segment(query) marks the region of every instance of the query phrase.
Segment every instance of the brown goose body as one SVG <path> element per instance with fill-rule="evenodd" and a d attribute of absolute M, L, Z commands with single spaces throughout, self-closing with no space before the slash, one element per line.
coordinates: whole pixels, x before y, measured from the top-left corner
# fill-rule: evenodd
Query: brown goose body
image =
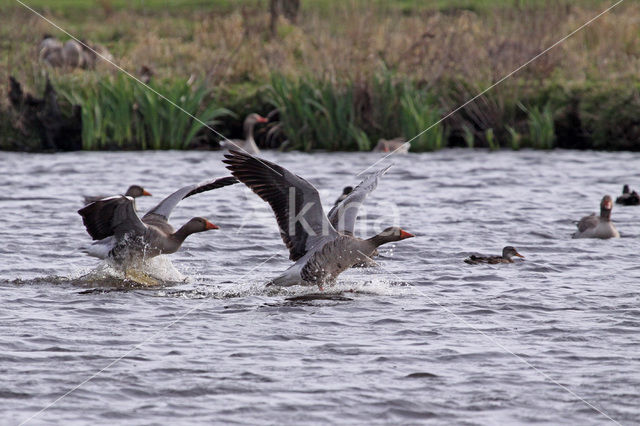
<path fill-rule="evenodd" d="M 611 196 L 607 195 L 602 198 L 600 205 L 600 213 L 599 217 L 594 214 L 581 218 L 577 225 L 578 231 L 573 234 L 573 238 L 597 238 L 601 239 L 616 238 L 621 236 L 611 221 L 612 201 Z"/>
<path fill-rule="evenodd" d="M 333 282 L 345 270 L 357 264 L 368 261 L 379 245 L 412 237 L 413 235 L 397 227 L 388 228 L 378 235 L 366 240 L 353 236 L 358 207 L 376 186 L 378 179 L 388 168 L 381 170 L 367 178 L 350 193 L 348 197 L 330 211 L 328 216 L 324 214 L 318 192 L 309 182 L 278 165 L 232 149 L 224 161 L 233 175 L 250 188 L 273 208 L 283 241 L 290 252 L 290 257 L 295 263 L 283 273 L 271 281 L 268 285 L 286 286 L 299 285 L 317 285 L 321 290 L 324 284 Z"/>
<path fill-rule="evenodd" d="M 188 236 L 194 233 L 219 228 L 202 217 L 194 217 L 176 231 L 168 221 L 171 213 L 180 200 L 196 194 L 236 183 L 236 179 L 232 177 L 225 177 L 183 187 L 166 198 L 141 218 L 135 213 L 132 197 L 119 196 L 102 199 L 92 203 L 78 211 L 88 232 L 96 242 L 88 250 L 88 254 L 101 258 L 109 258 L 124 264 L 141 261 L 163 254 L 168 254 L 176 252 Z"/>

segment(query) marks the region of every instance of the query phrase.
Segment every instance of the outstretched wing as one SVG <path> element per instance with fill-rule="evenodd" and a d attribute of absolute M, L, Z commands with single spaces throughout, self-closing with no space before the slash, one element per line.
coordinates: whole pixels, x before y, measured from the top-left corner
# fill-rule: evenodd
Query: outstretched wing
<path fill-rule="evenodd" d="M 354 235 L 355 223 L 358 213 L 359 208 L 366 198 L 377 186 L 379 178 L 388 171 L 391 165 L 381 169 L 365 178 L 346 198 L 332 208 L 328 214 L 328 218 L 335 229 L 339 232 L 350 235 Z"/>
<path fill-rule="evenodd" d="M 118 238 L 128 233 L 142 234 L 147 229 L 135 212 L 134 203 L 134 199 L 127 196 L 115 196 L 96 201 L 77 211 L 82 217 L 87 231 L 94 240 L 101 240 L 110 236 L 114 235 Z"/>
<path fill-rule="evenodd" d="M 290 253 L 290 259 L 295 261 L 301 258 L 310 250 L 324 242 L 336 238 L 338 235 L 324 213 L 317 190 L 306 180 L 275 164 L 231 149 L 223 161 L 232 174 L 251 189 L 265 201 L 269 203 L 275 214 L 282 238 Z"/>
<path fill-rule="evenodd" d="M 167 222 L 173 210 L 179 202 L 183 199 L 199 193 L 216 189 L 233 184 L 238 183 L 237 179 L 229 175 L 228 177 L 216 178 L 199 183 L 186 186 L 176 191 L 167 197 L 143 216 L 143 220 L 152 216 L 159 216 Z"/>

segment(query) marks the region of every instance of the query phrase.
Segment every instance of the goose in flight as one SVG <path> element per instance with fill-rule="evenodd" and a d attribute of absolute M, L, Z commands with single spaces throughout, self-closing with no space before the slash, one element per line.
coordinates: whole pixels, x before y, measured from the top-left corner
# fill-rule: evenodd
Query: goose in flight
<path fill-rule="evenodd" d="M 196 194 L 234 184 L 238 182 L 235 178 L 229 176 L 183 187 L 167 197 L 140 219 L 134 209 L 134 199 L 129 196 L 115 196 L 93 202 L 78 211 L 89 234 L 96 242 L 88 249 L 88 254 L 102 259 L 109 258 L 126 265 L 132 261 L 141 261 L 163 254 L 174 253 L 180 248 L 186 238 L 193 233 L 206 231 L 219 228 L 204 218 L 194 217 L 176 231 L 169 223 L 169 218 L 173 210 L 181 200 Z"/>
<path fill-rule="evenodd" d="M 358 208 L 373 189 L 377 186 L 378 178 L 387 171 L 388 167 L 367 177 L 340 203 L 331 210 L 328 216 L 324 213 L 317 189 L 303 178 L 278 165 L 232 149 L 224 161 L 233 175 L 269 204 L 274 212 L 283 241 L 290 252 L 289 259 L 296 262 L 283 273 L 271 281 L 268 285 L 284 286 L 301 285 L 317 285 L 321 291 L 324 284 L 334 282 L 341 272 L 357 264 L 367 261 L 380 245 L 413 237 L 413 235 L 398 227 L 389 227 L 379 234 L 368 239 L 361 239 L 353 235 Z"/>

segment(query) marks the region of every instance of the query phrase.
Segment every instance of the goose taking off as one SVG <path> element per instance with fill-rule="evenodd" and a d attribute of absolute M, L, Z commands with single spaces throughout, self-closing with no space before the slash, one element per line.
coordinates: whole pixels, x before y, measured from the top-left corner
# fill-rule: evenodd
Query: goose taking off
<path fill-rule="evenodd" d="M 501 256 L 479 256 L 473 255 L 463 261 L 466 263 L 471 264 L 476 264 L 485 263 L 490 264 L 509 263 L 513 263 L 512 257 L 516 257 L 525 258 L 512 246 L 507 246 L 503 248 Z"/>
<path fill-rule="evenodd" d="M 600 216 L 596 216 L 595 213 L 584 217 L 577 223 L 578 231 L 573 234 L 573 238 L 598 238 L 603 239 L 614 238 L 618 238 L 621 236 L 611 221 L 612 199 L 608 194 L 602 198 L 600 205 Z"/>
<path fill-rule="evenodd" d="M 253 135 L 254 126 L 258 123 L 267 123 L 268 119 L 256 113 L 252 113 L 246 117 L 243 126 L 245 139 L 243 140 L 236 139 L 224 141 L 221 141 L 221 146 L 225 149 L 232 150 L 237 150 L 249 153 L 255 155 L 260 154 L 260 150 L 256 144 Z"/>
<path fill-rule="evenodd" d="M 190 234 L 219 228 L 202 217 L 193 218 L 176 231 L 168 222 L 171 213 L 178 203 L 183 199 L 196 194 L 234 184 L 238 182 L 234 177 L 215 178 L 198 184 L 185 186 L 170 195 L 148 212 L 140 219 L 134 211 L 133 198 L 128 196 L 116 196 L 96 201 L 78 211 L 89 234 L 96 242 L 87 250 L 90 255 L 101 258 L 110 258 L 121 264 L 144 260 L 163 254 L 175 253 Z"/>
<path fill-rule="evenodd" d="M 377 186 L 378 178 L 387 171 L 388 167 L 367 177 L 337 206 L 332 209 L 328 216 L 324 213 L 318 192 L 309 182 L 278 165 L 232 149 L 224 161 L 231 173 L 270 205 L 275 214 L 282 238 L 290 253 L 289 259 L 296 263 L 279 276 L 272 280 L 268 285 L 286 286 L 299 285 L 316 285 L 322 290 L 324 284 L 333 282 L 345 270 L 368 259 L 380 245 L 413 237 L 413 235 L 397 227 L 389 227 L 379 234 L 369 239 L 361 239 L 353 236 L 358 209 L 369 193 Z"/>
<path fill-rule="evenodd" d="M 151 196 L 152 194 L 145 190 L 142 186 L 136 185 L 131 185 L 127 190 L 124 195 L 128 197 L 137 198 L 143 196 Z M 109 197 L 107 196 L 84 196 L 84 201 L 85 205 Z"/>

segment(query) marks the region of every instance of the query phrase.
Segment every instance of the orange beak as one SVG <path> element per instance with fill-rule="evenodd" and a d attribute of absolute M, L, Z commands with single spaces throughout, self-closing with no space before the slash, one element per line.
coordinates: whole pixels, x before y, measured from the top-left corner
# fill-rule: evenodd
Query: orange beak
<path fill-rule="evenodd" d="M 610 201 L 606 201 L 604 205 L 605 209 L 610 210 L 612 209 L 612 203 Z"/>
<path fill-rule="evenodd" d="M 400 233 L 401 240 L 404 239 L 415 237 L 416 236 L 403 230 L 401 230 Z"/>
<path fill-rule="evenodd" d="M 208 221 L 206 221 L 206 225 L 205 229 L 207 230 L 218 229 L 220 228 L 216 225 Z"/>
<path fill-rule="evenodd" d="M 151 196 L 152 194 L 146 190 L 143 189 L 142 195 L 145 196 Z"/>
<path fill-rule="evenodd" d="M 262 123 L 267 123 L 268 121 L 268 119 L 264 117 L 258 115 L 257 120 L 257 122 Z"/>
<path fill-rule="evenodd" d="M 526 258 L 524 256 L 518 253 L 517 253 L 514 255 L 521 258 Z"/>

